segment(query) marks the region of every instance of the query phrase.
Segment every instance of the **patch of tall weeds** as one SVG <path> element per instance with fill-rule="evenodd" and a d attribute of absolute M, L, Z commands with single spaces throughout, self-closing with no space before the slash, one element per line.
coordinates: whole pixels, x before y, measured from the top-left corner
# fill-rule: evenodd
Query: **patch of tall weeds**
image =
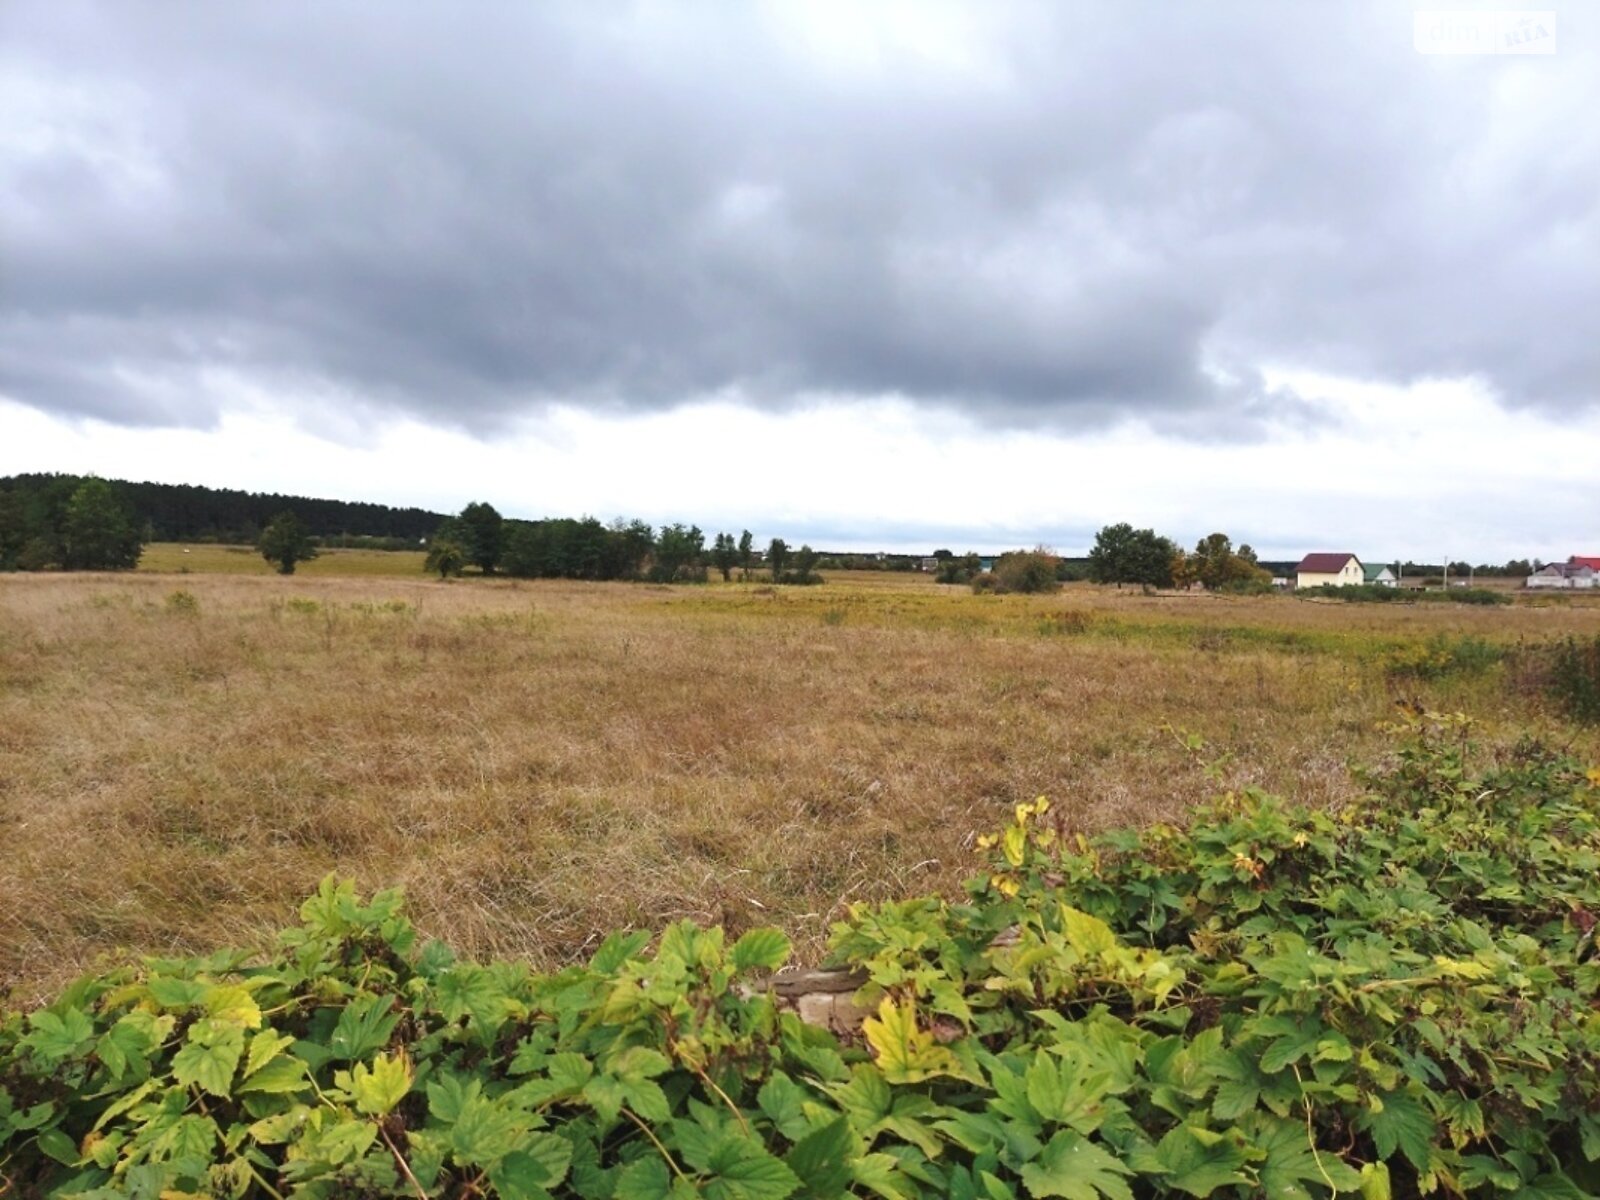
<path fill-rule="evenodd" d="M 1531 682 L 1533 688 L 1547 696 L 1572 720 L 1586 724 L 1600 723 L 1600 635 L 1590 638 L 1571 637 L 1521 649 L 1518 656 L 1523 680 Z"/>

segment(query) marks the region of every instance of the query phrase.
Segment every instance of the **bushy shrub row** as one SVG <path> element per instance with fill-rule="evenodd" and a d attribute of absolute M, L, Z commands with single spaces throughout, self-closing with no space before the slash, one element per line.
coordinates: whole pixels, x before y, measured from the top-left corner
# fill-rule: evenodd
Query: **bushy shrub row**
<path fill-rule="evenodd" d="M 1465 587 L 1422 590 L 1364 584 L 1342 586 L 1326 585 L 1297 589 L 1296 595 L 1303 598 L 1334 599 L 1349 603 L 1389 603 L 1444 602 L 1484 606 L 1511 604 L 1511 598 L 1503 593 L 1490 589 Z"/>
<path fill-rule="evenodd" d="M 326 882 L 271 954 L 156 960 L 74 984 L 47 1008 L 0 1021 L 0 1195 L 552 1197 L 779 1199 L 849 1195 L 1117 1200 L 1162 1196 L 1450 1196 L 1575 1200 L 1600 1188 L 1600 968 L 1593 945 L 1600 895 L 1600 775 L 1530 745 L 1472 771 L 1458 719 L 1423 718 L 1364 800 L 1337 812 L 1308 811 L 1248 790 L 1198 812 L 1190 825 L 1080 837 L 1042 800 L 982 844 L 991 861 L 958 904 L 932 898 L 855 908 L 834 932 L 835 959 L 863 970 L 870 1017 L 858 1042 L 843 1042 L 778 1010 L 762 982 L 790 952 L 781 933 L 757 929 L 733 941 L 690 924 L 610 937 L 587 964 L 541 975 L 520 964 L 460 962 L 437 941 L 420 946 L 392 891 L 362 903 L 349 886 Z"/>

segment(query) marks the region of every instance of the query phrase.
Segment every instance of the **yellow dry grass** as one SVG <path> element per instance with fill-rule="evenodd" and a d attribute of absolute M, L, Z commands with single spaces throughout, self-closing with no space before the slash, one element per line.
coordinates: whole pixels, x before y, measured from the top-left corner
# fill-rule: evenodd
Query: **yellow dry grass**
<path fill-rule="evenodd" d="M 0 577 L 0 981 L 27 1002 L 105 953 L 193 950 L 260 939 L 331 869 L 354 877 L 363 889 L 404 884 L 419 923 L 466 951 L 556 962 L 581 953 L 610 928 L 688 916 L 734 927 L 779 923 L 812 958 L 850 901 L 955 889 L 972 867 L 971 840 L 1018 800 L 1049 793 L 1084 830 L 1174 816 L 1219 787 L 1170 729 L 1199 732 L 1224 759 L 1223 784 L 1255 784 L 1319 804 L 1350 792 L 1346 762 L 1378 756 L 1394 690 L 1382 656 L 1438 635 L 1506 640 L 1596 630 L 1600 609 L 1579 605 L 1397 609 L 1262 599 L 1154 598 L 1080 586 L 1047 598 L 975 596 L 910 577 L 856 576 L 804 590 L 717 584 L 696 588 L 315 576 L 289 578 L 216 574 Z M 1494 733 L 1541 729 L 1594 753 L 1595 737 L 1568 729 L 1491 673 L 1407 686 L 1412 693 L 1480 716 Z"/>

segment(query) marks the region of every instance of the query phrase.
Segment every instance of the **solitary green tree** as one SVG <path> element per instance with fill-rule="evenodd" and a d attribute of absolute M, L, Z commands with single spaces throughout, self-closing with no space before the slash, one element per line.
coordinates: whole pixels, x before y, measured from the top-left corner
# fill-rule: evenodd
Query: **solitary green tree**
<path fill-rule="evenodd" d="M 1091 578 L 1096 582 L 1117 584 L 1134 583 L 1146 588 L 1171 586 L 1172 568 L 1177 549 L 1169 539 L 1157 535 L 1150 529 L 1136 530 L 1127 522 L 1101 528 L 1089 555 Z"/>
<path fill-rule="evenodd" d="M 131 569 L 136 566 L 142 550 L 140 535 L 132 516 L 110 485 L 102 479 L 91 477 L 79 484 L 68 501 L 64 515 L 62 566 L 72 570 L 100 570 Z"/>
<path fill-rule="evenodd" d="M 279 574 L 292 576 L 298 562 L 311 560 L 318 556 L 309 534 L 300 520 L 293 512 L 285 511 L 273 519 L 262 532 L 257 544 L 260 552 L 266 560 L 274 564 Z"/>
<path fill-rule="evenodd" d="M 716 535 L 712 552 L 712 562 L 721 573 L 725 582 L 731 580 L 731 573 L 734 566 L 738 561 L 738 549 L 731 534 L 724 532 Z"/>
<path fill-rule="evenodd" d="M 424 568 L 428 572 L 437 571 L 441 580 L 453 576 L 459 576 L 467 560 L 467 554 L 461 543 L 452 536 L 436 536 L 430 542 Z"/>
<path fill-rule="evenodd" d="M 742 531 L 738 544 L 739 561 L 741 565 L 743 578 L 748 581 L 751 571 L 754 555 L 753 534 L 747 529 Z"/>
<path fill-rule="evenodd" d="M 1230 564 L 1234 557 L 1231 539 L 1223 533 L 1216 532 L 1201 539 L 1197 544 L 1194 552 L 1190 559 L 1193 576 L 1208 590 L 1216 590 L 1230 578 Z"/>
<path fill-rule="evenodd" d="M 795 569 L 792 575 L 793 582 L 804 583 L 810 583 L 816 580 L 815 567 L 820 557 L 820 553 L 814 550 L 807 544 L 803 544 L 794 555 Z"/>
<path fill-rule="evenodd" d="M 1208 590 L 1244 586 L 1264 588 L 1270 584 L 1270 574 L 1258 566 L 1255 553 L 1249 545 L 1242 545 L 1236 553 L 1228 535 L 1218 532 L 1201 539 L 1192 555 L 1187 556 L 1182 572 L 1187 580 L 1198 581 Z"/>
<path fill-rule="evenodd" d="M 478 567 L 486 575 L 494 574 L 500 562 L 504 547 L 503 517 L 493 506 L 485 502 L 473 502 L 464 507 L 455 522 L 459 542 L 469 563 Z"/>
<path fill-rule="evenodd" d="M 780 580 L 791 550 L 782 538 L 775 538 L 771 540 L 767 551 L 768 561 L 774 583 Z"/>

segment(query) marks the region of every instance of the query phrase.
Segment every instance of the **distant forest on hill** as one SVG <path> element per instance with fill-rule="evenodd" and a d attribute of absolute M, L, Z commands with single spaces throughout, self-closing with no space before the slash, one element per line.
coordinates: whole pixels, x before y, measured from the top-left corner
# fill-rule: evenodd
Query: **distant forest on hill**
<path fill-rule="evenodd" d="M 342 538 L 390 540 L 412 546 L 432 534 L 447 517 L 415 507 L 397 508 L 381 504 L 211 488 L 197 485 L 109 480 L 105 481 L 129 511 L 144 541 L 254 543 L 268 524 L 281 513 L 293 512 L 310 535 L 329 543 Z M 0 478 L 0 524 L 22 526 L 35 533 L 59 527 L 69 501 L 85 477 L 65 474 L 25 474 Z"/>

